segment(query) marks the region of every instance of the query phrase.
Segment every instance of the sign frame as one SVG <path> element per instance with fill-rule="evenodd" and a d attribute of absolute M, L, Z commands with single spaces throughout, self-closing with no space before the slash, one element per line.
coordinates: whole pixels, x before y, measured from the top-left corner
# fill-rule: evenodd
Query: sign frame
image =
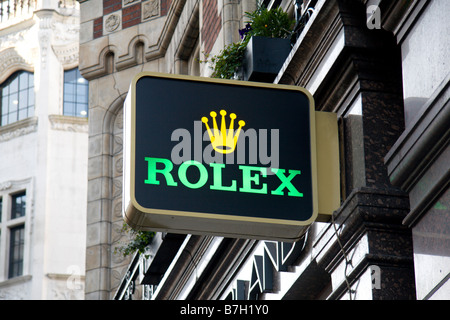
<path fill-rule="evenodd" d="M 318 218 L 319 210 L 317 174 L 316 127 L 316 116 L 314 100 L 312 96 L 306 89 L 295 86 L 207 78 L 149 72 L 141 72 L 135 76 L 131 83 L 130 88 L 124 104 L 124 146 L 123 181 L 123 217 L 126 223 L 134 229 L 146 231 L 158 231 L 176 233 L 209 235 L 239 238 L 259 239 L 292 242 L 301 239 L 309 225 Z M 147 208 L 139 204 L 135 195 L 135 166 L 136 140 L 136 84 L 143 77 L 189 81 L 200 83 L 212 83 L 233 86 L 273 89 L 283 91 L 294 91 L 302 93 L 309 99 L 309 114 L 311 158 L 311 179 L 312 205 L 313 211 L 311 217 L 306 221 L 242 216 L 230 214 L 216 214 L 204 212 L 196 212 Z"/>

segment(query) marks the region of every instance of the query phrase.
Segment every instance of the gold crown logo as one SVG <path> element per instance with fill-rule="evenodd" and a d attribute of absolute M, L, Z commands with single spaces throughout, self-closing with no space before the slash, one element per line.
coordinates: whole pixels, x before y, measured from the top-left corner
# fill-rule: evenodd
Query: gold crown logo
<path fill-rule="evenodd" d="M 234 152 L 239 136 L 242 127 L 245 126 L 245 122 L 242 120 L 238 121 L 239 126 L 235 133 L 234 128 L 234 121 L 236 118 L 236 114 L 232 113 L 229 116 L 231 120 L 228 131 L 226 128 L 226 124 L 225 117 L 227 113 L 225 110 L 221 110 L 220 114 L 222 117 L 221 122 L 221 126 L 220 130 L 218 129 L 217 120 L 216 122 L 217 113 L 213 111 L 209 114 L 213 119 L 213 127 L 212 131 L 208 124 L 208 118 L 202 117 L 202 122 L 204 122 L 208 132 L 212 145 L 213 149 L 221 153 L 226 154 Z"/>

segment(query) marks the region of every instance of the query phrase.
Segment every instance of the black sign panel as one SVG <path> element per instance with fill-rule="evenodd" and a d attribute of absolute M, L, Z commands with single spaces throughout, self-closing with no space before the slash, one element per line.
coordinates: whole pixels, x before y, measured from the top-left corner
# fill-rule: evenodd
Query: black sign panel
<path fill-rule="evenodd" d="M 125 203 L 125 210 L 143 215 L 148 214 L 147 218 L 132 219 L 139 228 L 172 230 L 166 223 L 158 222 L 158 218 L 167 214 L 176 225 L 175 230 L 183 229 L 183 218 L 200 218 L 197 230 L 185 229 L 190 233 L 215 233 L 207 227 L 218 218 L 224 234 L 228 234 L 226 225 L 228 220 L 257 229 L 258 223 L 297 226 L 309 224 L 314 220 L 317 213 L 315 201 L 316 184 L 315 180 L 314 117 L 312 96 L 302 88 L 231 81 L 220 81 L 202 78 L 184 77 L 145 73 L 137 76 L 131 87 L 128 109 L 125 113 L 128 136 L 126 142 L 130 153 L 125 170 L 125 175 L 129 174 L 129 203 Z M 187 225 L 197 225 L 191 221 Z"/>

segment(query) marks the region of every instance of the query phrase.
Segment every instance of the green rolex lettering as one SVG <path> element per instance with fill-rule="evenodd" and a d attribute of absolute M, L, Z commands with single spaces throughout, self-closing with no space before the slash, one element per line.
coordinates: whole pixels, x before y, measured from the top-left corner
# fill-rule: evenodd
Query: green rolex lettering
<path fill-rule="evenodd" d="M 172 162 L 170 160 L 158 158 L 154 158 L 146 157 L 145 160 L 148 164 L 148 174 L 147 179 L 143 182 L 146 184 L 160 185 L 160 181 L 158 181 L 156 177 L 157 173 L 162 174 L 164 177 L 168 186 L 177 186 L 177 184 L 174 180 L 171 173 L 173 166 Z M 157 169 L 157 163 L 160 163 L 164 165 L 164 169 Z"/>
<path fill-rule="evenodd" d="M 271 170 L 273 171 L 280 180 L 281 181 L 281 185 L 275 190 L 270 192 L 272 193 L 270 194 L 277 195 L 284 195 L 283 189 L 285 188 L 289 189 L 288 196 L 299 197 L 303 197 L 303 193 L 298 192 L 298 191 L 291 182 L 294 177 L 301 174 L 301 171 L 297 170 L 289 170 L 289 175 L 287 178 L 284 174 L 286 170 L 284 169 L 280 169 L 272 168 Z"/>
<path fill-rule="evenodd" d="M 267 168 L 263 167 L 259 167 L 245 166 L 241 165 L 238 169 L 242 170 L 242 174 L 243 186 L 238 190 L 241 192 L 256 193 L 263 194 L 267 194 L 267 184 L 263 183 L 261 188 L 257 189 L 252 187 L 252 181 L 256 186 L 260 185 L 260 181 L 259 176 L 267 177 Z M 255 172 L 254 176 L 251 172 Z"/>
<path fill-rule="evenodd" d="M 222 181 L 222 169 L 226 166 L 225 164 L 215 163 L 210 163 L 210 165 L 213 169 L 213 185 L 209 186 L 211 190 L 232 191 L 237 191 L 236 183 L 235 179 L 231 181 L 231 186 L 223 186 Z"/>
<path fill-rule="evenodd" d="M 193 189 L 197 189 L 203 187 L 206 183 L 208 179 L 208 173 L 205 167 L 200 163 L 194 160 L 190 160 L 185 162 L 181 164 L 178 171 L 178 175 L 181 182 L 187 187 Z M 200 175 L 198 182 L 192 183 L 188 180 L 186 175 L 187 171 L 190 166 L 194 166 L 198 168 Z"/>

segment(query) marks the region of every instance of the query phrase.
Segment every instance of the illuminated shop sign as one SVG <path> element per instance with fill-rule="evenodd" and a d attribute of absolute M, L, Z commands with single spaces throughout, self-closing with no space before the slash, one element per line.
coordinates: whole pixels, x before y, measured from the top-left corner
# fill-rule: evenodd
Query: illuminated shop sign
<path fill-rule="evenodd" d="M 315 116 L 312 96 L 303 88 L 194 77 L 187 77 L 150 73 L 140 73 L 133 81 L 124 107 L 125 139 L 124 178 L 124 220 L 135 229 L 199 234 L 210 234 L 234 237 L 274 239 L 291 241 L 297 239 L 304 233 L 304 228 L 316 219 L 318 212 L 317 188 Z"/>

